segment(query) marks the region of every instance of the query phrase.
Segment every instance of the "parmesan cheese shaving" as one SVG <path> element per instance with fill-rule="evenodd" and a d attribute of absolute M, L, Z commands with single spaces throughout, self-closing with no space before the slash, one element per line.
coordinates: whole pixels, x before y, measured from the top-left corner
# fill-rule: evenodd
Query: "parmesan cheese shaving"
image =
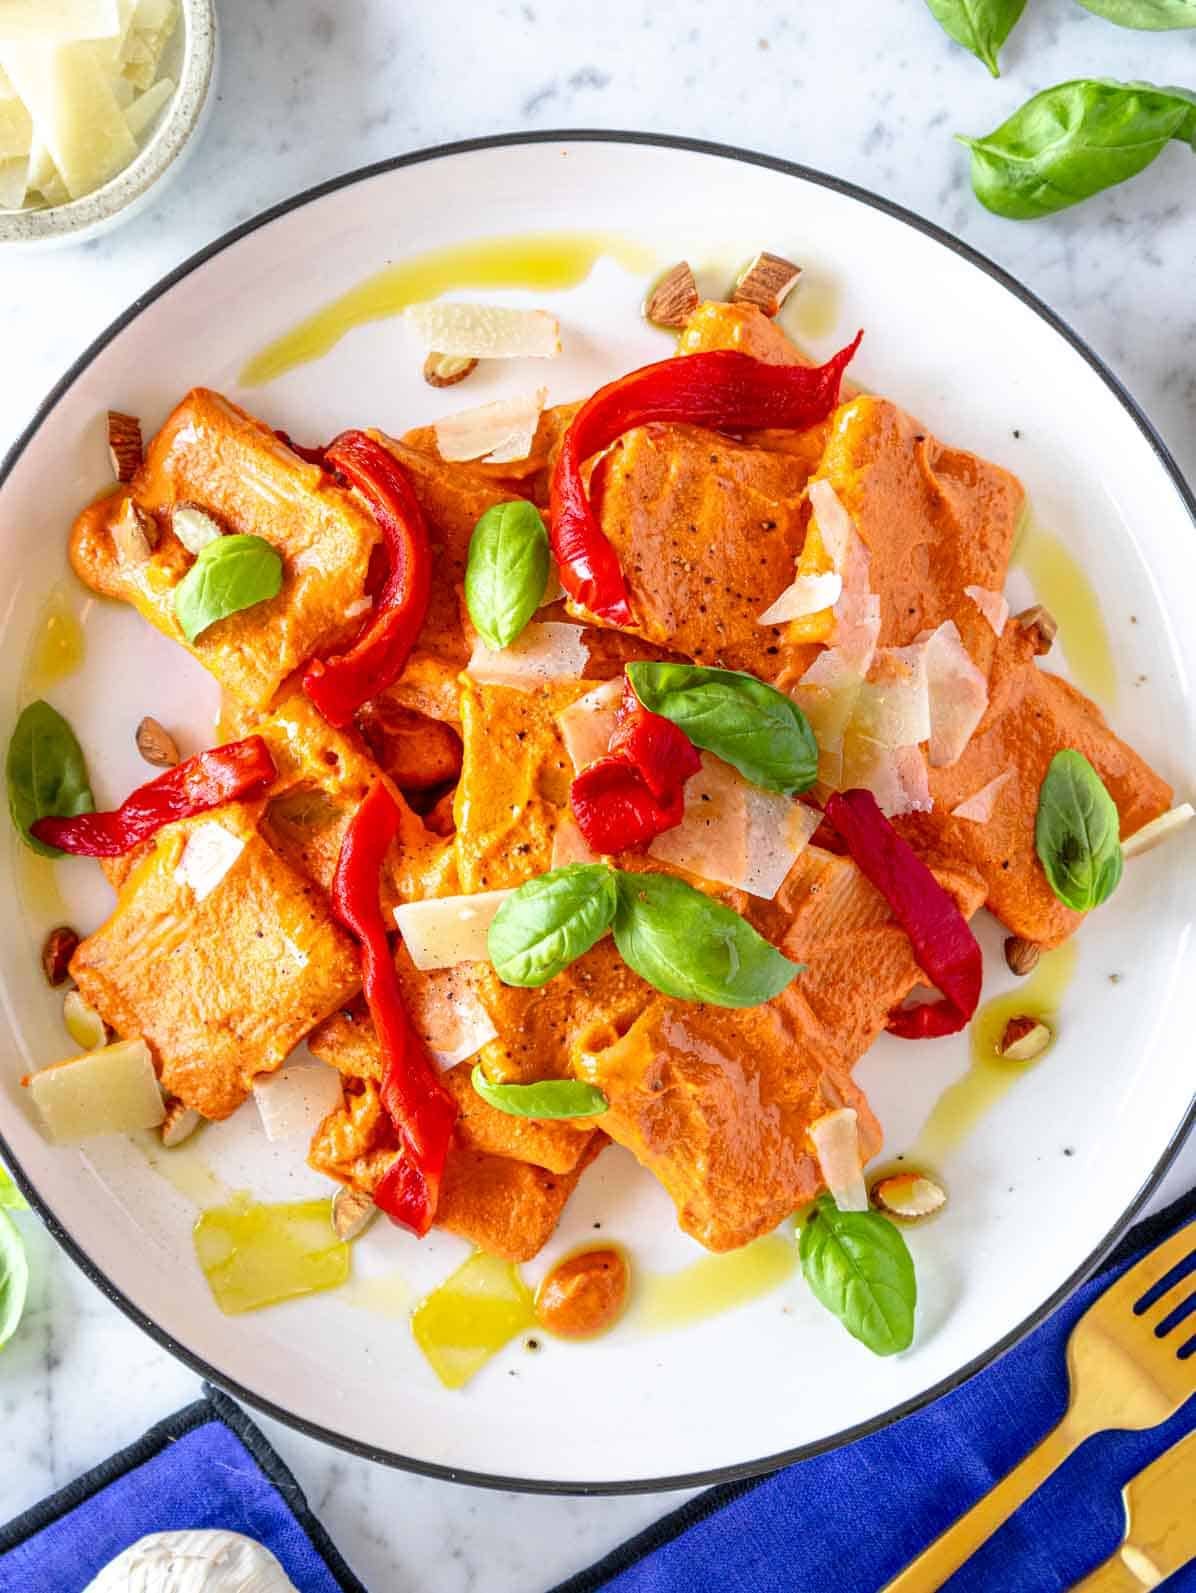
<path fill-rule="evenodd" d="M 617 710 L 623 696 L 623 677 L 619 676 L 600 684 L 557 715 L 556 722 L 576 775 L 607 752 L 611 735 L 615 727 Z"/>
<path fill-rule="evenodd" d="M 969 585 L 964 588 L 965 594 L 974 602 L 999 639 L 1009 616 L 1009 604 L 1002 593 L 977 585 Z"/>
<path fill-rule="evenodd" d="M 843 588 L 842 578 L 836 571 L 819 574 L 798 576 L 757 619 L 759 625 L 776 625 L 832 608 L 841 596 Z"/>
<path fill-rule="evenodd" d="M 998 795 L 1013 775 L 1013 769 L 1007 769 L 987 783 L 968 798 L 956 805 L 951 811 L 952 816 L 980 824 L 988 823 L 994 811 Z"/>
<path fill-rule="evenodd" d="M 932 767 L 951 766 L 961 756 L 989 704 L 986 679 L 972 661 L 962 643 L 958 630 L 953 621 L 947 620 L 926 639 L 926 663 L 930 702 L 931 725 L 929 760 Z"/>
<path fill-rule="evenodd" d="M 175 882 L 190 887 L 197 901 L 202 901 L 220 884 L 239 858 L 246 842 L 216 821 L 206 821 L 196 826 L 189 834 L 181 857 L 174 871 Z"/>
<path fill-rule="evenodd" d="M 409 306 L 404 312 L 404 319 L 418 335 L 426 351 L 461 357 L 495 359 L 525 357 L 553 358 L 561 352 L 560 329 L 557 317 L 545 311 L 509 308 L 483 304 L 436 300 Z"/>
<path fill-rule="evenodd" d="M 931 728 L 925 645 L 913 645 L 908 647 L 883 649 L 877 653 L 867 679 L 861 686 L 851 719 L 852 728 L 888 747 L 897 748 L 914 745 L 929 740 Z"/>
<path fill-rule="evenodd" d="M 546 388 L 539 388 L 533 394 L 500 400 L 463 411 L 438 421 L 434 427 L 437 447 L 444 461 L 455 462 L 481 459 L 489 463 L 507 462 L 526 458 L 531 448 L 547 395 Z"/>
<path fill-rule="evenodd" d="M 871 792 L 882 811 L 890 818 L 914 811 L 929 811 L 932 806 L 925 763 L 919 747 L 892 749 L 849 728 L 844 738 L 840 789 L 864 788 Z"/>
<path fill-rule="evenodd" d="M 851 518 L 830 483 L 820 479 L 809 483 L 808 495 L 812 509 L 816 517 L 820 536 L 835 570 L 842 576 L 847 566 L 848 554 L 852 539 L 856 534 Z"/>
<path fill-rule="evenodd" d="M 326 1117 L 343 1106 L 343 1095 L 340 1076 L 336 1069 L 317 1061 L 297 1061 L 253 1080 L 253 1092 L 267 1140 L 273 1143 L 298 1138 L 310 1139 Z"/>
<path fill-rule="evenodd" d="M 816 1118 L 808 1130 L 826 1187 L 841 1211 L 868 1211 L 869 1204 L 860 1151 L 857 1113 L 853 1108 L 841 1107 Z"/>
<path fill-rule="evenodd" d="M 441 1068 L 448 1068 L 471 1057 L 498 1034 L 474 987 L 471 965 L 467 963 L 457 967 L 427 971 L 422 979 L 405 984 L 404 993 L 412 1022 Z"/>
<path fill-rule="evenodd" d="M 532 690 L 545 681 L 581 678 L 589 657 L 583 638 L 583 627 L 560 622 L 533 622 L 528 625 L 516 640 L 504 649 L 493 651 L 478 637 L 465 672 L 480 683 L 504 685 L 523 690 Z"/>
<path fill-rule="evenodd" d="M 820 814 L 790 797 L 757 789 L 728 764 L 710 754 L 701 753 L 701 770 L 686 781 L 684 818 L 681 825 L 657 837 L 649 848 L 649 854 L 699 877 L 744 890 L 771 900 L 819 824 Z"/>
<path fill-rule="evenodd" d="M 487 937 L 490 924 L 502 903 L 514 893 L 511 889 L 430 899 L 403 904 L 394 909 L 395 920 L 406 948 L 416 968 L 424 970 L 453 967 L 462 962 L 488 961 Z"/>

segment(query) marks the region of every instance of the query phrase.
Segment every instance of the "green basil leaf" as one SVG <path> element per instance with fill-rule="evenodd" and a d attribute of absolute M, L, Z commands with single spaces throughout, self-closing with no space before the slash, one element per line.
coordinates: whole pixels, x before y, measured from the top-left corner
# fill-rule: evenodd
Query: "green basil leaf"
<path fill-rule="evenodd" d="M 0 1165 L 0 1208 L 17 1209 L 27 1209 L 27 1203 L 10 1175 L 4 1167 Z"/>
<path fill-rule="evenodd" d="M 514 642 L 544 600 L 550 569 L 549 543 L 545 524 L 538 510 L 531 503 L 520 500 L 492 505 L 477 521 L 470 540 L 464 586 L 466 604 L 473 624 L 489 649 L 499 650 Z"/>
<path fill-rule="evenodd" d="M 22 1316 L 28 1290 L 28 1266 L 23 1243 L 16 1227 L 4 1211 L 0 1211 L 0 1349 L 8 1342 L 15 1332 Z"/>
<path fill-rule="evenodd" d="M 929 9 L 947 35 L 971 52 L 987 67 L 994 78 L 999 77 L 998 52 L 1022 14 L 1027 0 L 926 0 Z"/>
<path fill-rule="evenodd" d="M 530 879 L 501 905 L 488 930 L 489 957 L 499 977 L 506 984 L 533 989 L 545 984 L 593 946 L 610 929 L 616 910 L 616 888 L 614 872 L 604 864 L 571 864 Z"/>
<path fill-rule="evenodd" d="M 283 565 L 279 554 L 270 543 L 255 535 L 231 534 L 208 543 L 201 550 L 190 569 L 175 589 L 173 600 L 175 614 L 188 642 L 193 643 L 201 633 L 220 620 L 277 596 L 282 586 Z"/>
<path fill-rule="evenodd" d="M 618 908 L 614 921 L 614 939 L 622 959 L 647 982 L 665 994 L 683 1000 L 730 1008 L 757 1006 L 780 993 L 803 967 L 787 959 L 738 914 L 680 879 L 662 873 L 618 873 Z"/>
<path fill-rule="evenodd" d="M 877 1355 L 891 1355 L 909 1348 L 913 1338 L 917 1290 L 915 1270 L 906 1242 L 897 1227 L 878 1211 L 842 1212 L 829 1195 L 820 1196 L 801 1228 L 798 1253 L 807 1284 L 821 1304 L 840 1320 L 849 1333 Z"/>
<path fill-rule="evenodd" d="M 55 858 L 65 855 L 61 850 L 33 838 L 29 827 L 43 817 L 72 817 L 95 810 L 83 751 L 68 722 L 46 702 L 37 699 L 22 711 L 10 741 L 6 761 L 6 776 L 11 817 L 27 846 L 44 856 Z"/>
<path fill-rule="evenodd" d="M 486 1077 L 480 1065 L 475 1064 L 471 1076 L 472 1086 L 476 1093 L 492 1107 L 509 1115 L 547 1120 L 577 1118 L 599 1115 L 608 1109 L 608 1102 L 602 1091 L 595 1086 L 576 1080 L 545 1080 L 526 1085 L 493 1083 Z"/>
<path fill-rule="evenodd" d="M 976 139 L 960 136 L 971 151 L 971 179 L 977 198 L 992 212 L 1014 219 L 1033 219 L 1056 213 L 1144 170 L 1173 138 L 1196 144 L 1196 98 L 1188 90 L 1083 78 L 1060 84 L 1036 94 L 989 135 Z"/>
<path fill-rule="evenodd" d="M 787 696 L 748 673 L 682 664 L 638 662 L 627 665 L 626 673 L 642 706 L 676 723 L 693 743 L 735 766 L 751 783 L 771 791 L 791 793 L 807 789 L 817 777 L 818 747 L 810 725 L 800 708 Z"/>
<path fill-rule="evenodd" d="M 1150 31 L 1196 28 L 1196 0 L 1078 0 L 1090 12 L 1125 28 Z"/>
<path fill-rule="evenodd" d="M 1090 762 L 1076 750 L 1064 749 L 1054 755 L 1040 789 L 1035 829 L 1035 847 L 1053 892 L 1064 904 L 1080 912 L 1100 905 L 1110 896 L 1120 880 L 1123 867 L 1117 807 Z"/>

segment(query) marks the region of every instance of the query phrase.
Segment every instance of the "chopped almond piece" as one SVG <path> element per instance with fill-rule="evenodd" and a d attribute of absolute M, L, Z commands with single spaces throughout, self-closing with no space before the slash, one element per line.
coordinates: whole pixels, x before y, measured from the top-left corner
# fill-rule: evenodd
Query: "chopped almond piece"
<path fill-rule="evenodd" d="M 156 719 L 146 715 L 138 725 L 135 738 L 138 751 L 146 762 L 156 767 L 172 768 L 180 762 L 179 750 L 173 738 Z"/>
<path fill-rule="evenodd" d="M 378 1209 L 371 1195 L 365 1191 L 347 1185 L 342 1187 L 333 1198 L 331 1208 L 331 1225 L 337 1237 L 343 1241 L 349 1241 L 359 1236 L 378 1214 Z"/>
<path fill-rule="evenodd" d="M 200 1113 L 177 1099 L 172 1098 L 166 1105 L 164 1118 L 159 1130 L 161 1141 L 164 1147 L 170 1149 L 176 1148 L 190 1138 L 203 1121 Z"/>
<path fill-rule="evenodd" d="M 118 482 L 127 485 L 141 465 L 143 457 L 143 449 L 140 423 L 137 417 L 109 410 L 107 414 L 107 434 L 109 454 L 114 474 Z"/>
<path fill-rule="evenodd" d="M 458 384 L 469 376 L 476 368 L 479 362 L 475 357 L 445 354 L 434 351 L 428 354 L 423 367 L 423 376 L 426 383 L 435 388 L 445 388 Z"/>
<path fill-rule="evenodd" d="M 129 497 L 111 524 L 111 533 L 120 561 L 126 564 L 142 564 L 151 557 L 157 542 L 157 528 L 151 517 L 145 513 Z"/>
<path fill-rule="evenodd" d="M 879 1180 L 873 1187 L 871 1193 L 873 1204 L 888 1215 L 906 1221 L 916 1221 L 941 1209 L 946 1203 L 946 1194 L 942 1187 L 923 1174 L 909 1173 L 889 1176 Z"/>
<path fill-rule="evenodd" d="M 1022 1062 L 1035 1060 L 1045 1052 L 1053 1038 L 1050 1028 L 1039 1020 L 1026 1016 L 1011 1018 L 1006 1025 L 998 1046 L 998 1052 L 1004 1059 Z"/>
<path fill-rule="evenodd" d="M 692 270 L 687 261 L 681 261 L 670 269 L 657 283 L 645 306 L 645 316 L 651 322 L 662 327 L 683 328 L 701 300 Z"/>
<path fill-rule="evenodd" d="M 1004 954 L 1006 963 L 1011 972 L 1020 977 L 1028 976 L 1038 964 L 1042 950 L 1038 943 L 1020 936 L 1008 936 L 1004 943 Z"/>
<path fill-rule="evenodd" d="M 190 553 L 197 556 L 206 545 L 217 540 L 224 534 L 222 528 L 208 512 L 194 504 L 180 503 L 173 507 L 171 513 L 171 527 L 176 537 Z"/>
<path fill-rule="evenodd" d="M 1196 814 L 1191 804 L 1185 802 L 1160 815 L 1122 841 L 1122 856 L 1127 859 L 1148 851 L 1191 821 Z"/>
<path fill-rule="evenodd" d="M 68 977 L 70 960 L 80 942 L 80 936 L 70 926 L 59 926 L 50 931 L 43 945 L 41 960 L 44 973 L 49 984 L 53 987 L 61 985 Z"/>
<path fill-rule="evenodd" d="M 1058 625 L 1053 615 L 1042 605 L 1033 605 L 1016 616 L 1015 623 L 1022 629 L 1031 634 L 1037 656 L 1043 656 L 1050 651 L 1058 631 Z"/>
<path fill-rule="evenodd" d="M 762 251 L 754 259 L 736 284 L 731 302 L 755 304 L 767 317 L 775 317 L 795 285 L 802 269 L 785 258 Z"/>

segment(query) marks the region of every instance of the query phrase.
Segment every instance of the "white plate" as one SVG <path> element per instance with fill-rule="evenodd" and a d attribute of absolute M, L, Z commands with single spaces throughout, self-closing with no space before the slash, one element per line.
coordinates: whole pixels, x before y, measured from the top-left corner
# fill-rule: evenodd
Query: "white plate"
<path fill-rule="evenodd" d="M 176 1353 L 260 1407 L 345 1447 L 416 1469 L 514 1487 L 627 1489 L 743 1474 L 842 1440 L 940 1391 L 1004 1348 L 1065 1293 L 1118 1233 L 1173 1155 L 1189 1114 L 1196 989 L 1191 834 L 1129 866 L 1114 904 L 1084 929 L 1059 1044 L 1045 1064 L 1007 1094 L 943 1168 L 953 1196 L 945 1217 L 911 1236 L 923 1292 L 915 1349 L 896 1360 L 875 1360 L 815 1306 L 796 1275 L 765 1298 L 688 1330 L 653 1336 L 629 1323 L 590 1347 L 509 1348 L 461 1394 L 442 1391 L 412 1343 L 401 1310 L 388 1319 L 329 1294 L 243 1318 L 221 1316 L 191 1258 L 192 1206 L 123 1141 L 96 1141 L 83 1153 L 48 1148 L 29 1116 L 18 1075 L 65 1053 L 58 997 L 45 990 L 35 951 L 55 908 L 22 894 L 26 858 L 5 825 L 2 845 L 9 911 L 0 930 L 0 972 L 8 1033 L 0 1095 L 1 1147 L 66 1248 L 125 1310 Z M 1196 559 L 1191 500 L 1158 439 L 1113 379 L 1069 331 L 1000 270 L 914 217 L 841 183 L 755 156 L 657 139 L 573 134 L 488 141 L 410 157 L 329 185 L 247 225 L 178 271 L 106 333 L 50 397 L 0 476 L 4 607 L 0 620 L 0 724 L 12 724 L 24 661 L 48 592 L 65 577 L 64 538 L 74 511 L 109 479 L 100 416 L 109 405 L 138 413 L 152 430 L 186 387 L 201 382 L 234 394 L 241 364 L 270 337 L 382 265 L 443 244 L 534 229 L 608 229 L 652 246 L 662 266 L 683 255 L 724 269 L 763 245 L 803 261 L 811 349 L 825 355 L 862 325 L 868 333 L 853 374 L 916 412 L 937 433 L 1016 468 L 1040 516 L 1078 555 L 1100 596 L 1121 682 L 1112 718 L 1186 796 L 1196 787 L 1192 678 L 1196 668 Z M 547 379 L 552 400 L 569 399 L 668 348 L 636 315 L 645 282 L 606 260 L 581 288 L 555 297 L 570 353 L 556 364 L 489 371 L 469 392 L 430 393 L 400 324 L 388 320 L 351 333 L 325 358 L 243 396 L 249 406 L 306 442 L 352 424 L 392 430 Z M 177 729 L 191 751 L 209 737 L 217 692 L 198 667 L 126 610 L 90 601 L 69 582 L 64 589 L 86 621 L 87 665 L 48 694 L 82 733 L 103 805 L 144 778 L 131 730 L 147 711 Z M 610 1151 L 582 1182 L 548 1257 L 602 1230 L 649 1268 L 675 1268 L 699 1254 L 676 1230 L 668 1200 L 622 1151 Z M 967 1066 L 963 1039 L 911 1047 L 882 1039 L 858 1069 L 888 1133 L 887 1155 L 910 1144 L 940 1091 Z M 204 1155 L 228 1182 L 270 1197 L 326 1186 L 301 1168 L 301 1148 L 265 1144 L 252 1106 L 205 1137 Z M 465 1247 L 443 1235 L 421 1245 L 378 1224 L 357 1249 L 358 1274 L 401 1271 L 414 1296 L 448 1271 Z M 98 922 L 106 899 L 90 867 L 55 865 L 79 927 Z M 992 925 L 985 933 L 990 993 L 1008 983 Z"/>

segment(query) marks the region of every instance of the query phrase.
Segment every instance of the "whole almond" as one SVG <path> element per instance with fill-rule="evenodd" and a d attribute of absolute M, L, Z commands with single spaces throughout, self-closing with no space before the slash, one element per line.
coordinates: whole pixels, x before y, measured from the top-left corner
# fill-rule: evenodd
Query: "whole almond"
<path fill-rule="evenodd" d="M 1050 651 L 1058 631 L 1057 621 L 1050 611 L 1042 605 L 1034 605 L 1015 616 L 1015 623 L 1024 630 L 1030 633 L 1035 653 L 1042 657 Z"/>
<path fill-rule="evenodd" d="M 80 942 L 80 936 L 70 926 L 59 926 L 50 931 L 43 945 L 41 956 L 43 971 L 50 986 L 57 987 L 68 979 L 70 961 Z"/>
<path fill-rule="evenodd" d="M 156 719 L 146 716 L 139 722 L 135 737 L 138 751 L 146 762 L 156 767 L 169 768 L 176 766 L 180 760 L 179 750 L 173 738 Z"/>
<path fill-rule="evenodd" d="M 701 301 L 692 269 L 685 260 L 675 265 L 657 282 L 646 303 L 644 313 L 648 320 L 658 326 L 681 329 Z"/>
<path fill-rule="evenodd" d="M 427 355 L 423 369 L 424 381 L 433 388 L 446 388 L 464 381 L 478 365 L 477 358 L 442 354 L 437 352 L 432 352 Z"/>
<path fill-rule="evenodd" d="M 1018 976 L 1025 976 L 1030 974 L 1038 964 L 1041 954 L 1040 944 L 1019 936 L 1008 936 L 1004 943 L 1004 954 L 1007 965 L 1011 972 Z"/>

